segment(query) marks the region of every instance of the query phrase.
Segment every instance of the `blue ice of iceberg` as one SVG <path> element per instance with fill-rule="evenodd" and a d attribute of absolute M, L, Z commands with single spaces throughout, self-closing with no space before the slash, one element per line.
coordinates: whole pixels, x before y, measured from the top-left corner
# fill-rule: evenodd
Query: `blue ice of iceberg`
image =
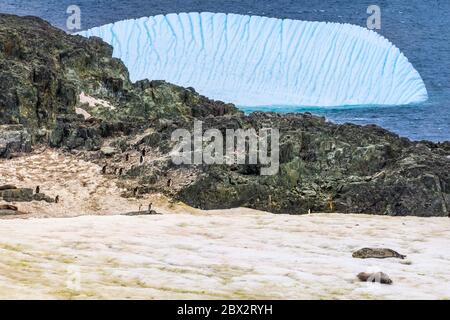
<path fill-rule="evenodd" d="M 203 12 L 160 15 L 133 20 L 125 20 L 80 32 L 84 37 L 97 36 L 113 46 L 114 56 L 122 59 L 129 69 L 131 80 L 154 79 L 163 80 L 186 87 L 194 87 L 198 92 L 211 98 L 234 103 L 241 106 L 333 106 L 379 104 L 384 105 L 397 105 L 421 102 L 427 100 L 427 92 L 420 75 L 398 48 L 377 33 L 355 25 L 270 18 L 265 17 Z"/>

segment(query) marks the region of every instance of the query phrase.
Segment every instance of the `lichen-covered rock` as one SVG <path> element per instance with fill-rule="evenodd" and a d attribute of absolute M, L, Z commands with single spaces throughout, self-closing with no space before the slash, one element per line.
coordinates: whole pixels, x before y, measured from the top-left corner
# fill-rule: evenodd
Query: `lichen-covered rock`
<path fill-rule="evenodd" d="M 25 188 L 20 188 L 16 189 L 12 189 L 0 191 L 0 199 L 1 199 L 7 202 L 29 202 L 33 200 L 33 189 Z"/>
<path fill-rule="evenodd" d="M 9 158 L 13 153 L 27 152 L 31 151 L 31 147 L 32 143 L 30 133 L 23 126 L 19 125 L 0 125 L 0 158 Z"/>
<path fill-rule="evenodd" d="M 41 193 L 37 193 L 33 195 L 33 200 L 36 201 L 44 201 L 48 203 L 54 203 L 55 201 L 55 199 L 46 195 L 47 194 Z"/>
<path fill-rule="evenodd" d="M 249 123 L 255 128 L 271 127 L 280 129 L 280 171 L 274 176 L 259 176 L 258 166 L 239 166 L 235 168 L 227 166 L 203 166 L 204 173 L 194 182 L 178 193 L 180 199 L 194 206 L 209 209 L 243 206 L 274 212 L 300 214 L 310 211 L 317 212 L 369 213 L 392 215 L 445 216 L 450 212 L 450 153 L 439 144 L 409 141 L 377 126 L 360 126 L 349 124 L 339 125 L 324 121 L 325 119 L 307 114 L 289 114 L 282 116 L 271 113 L 254 113 L 248 116 L 240 118 L 240 124 L 244 129 Z M 222 126 L 234 127 L 237 122 L 217 117 L 213 120 L 222 122 Z"/>

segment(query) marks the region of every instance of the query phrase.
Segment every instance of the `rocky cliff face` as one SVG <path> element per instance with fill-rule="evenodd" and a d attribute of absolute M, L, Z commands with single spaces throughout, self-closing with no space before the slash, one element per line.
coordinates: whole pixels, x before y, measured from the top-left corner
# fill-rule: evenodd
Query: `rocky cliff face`
<path fill-rule="evenodd" d="M 80 103 L 79 97 L 82 92 L 100 99 L 106 99 L 118 108 L 112 113 L 97 107 L 89 111 L 100 119 L 104 118 L 111 122 L 116 122 L 116 127 L 127 127 L 129 123 L 142 123 L 163 116 L 168 117 L 172 115 L 187 116 L 191 113 L 191 105 L 200 103 L 208 105 L 212 102 L 190 90 L 160 82 L 141 81 L 135 84 L 130 83 L 127 69 L 121 61 L 112 57 L 112 47 L 95 37 L 88 39 L 78 36 L 69 35 L 38 18 L 32 17 L 21 18 L 16 16 L 0 14 L 0 125 L 23 125 L 30 133 L 35 141 L 50 141 L 51 145 L 58 147 L 66 143 L 71 147 L 86 147 L 94 150 L 101 143 L 98 136 L 105 131 L 97 126 L 78 123 L 80 118 L 75 112 Z M 229 105 L 221 104 L 220 109 L 230 109 Z"/>
<path fill-rule="evenodd" d="M 207 174 L 181 192 L 181 197 L 197 206 L 210 209 L 220 207 L 244 206 L 281 213 L 329 212 L 371 213 L 394 215 L 444 216 L 449 214 L 450 206 L 450 160 L 448 154 L 441 146 L 427 142 L 411 142 L 376 126 L 359 126 L 351 124 L 336 125 L 325 121 L 325 119 L 306 114 L 290 114 L 281 116 L 276 114 L 255 113 L 243 118 L 243 122 L 258 126 L 265 124 L 280 128 L 280 170 L 277 176 L 261 176 L 244 166 L 233 170 L 223 168 L 210 167 L 206 170 Z"/>
<path fill-rule="evenodd" d="M 97 38 L 87 39 L 66 34 L 37 18 L 0 15 L 0 157 L 10 157 L 17 153 L 30 151 L 33 145 L 42 144 L 66 150 L 78 150 L 81 156 L 104 166 L 104 174 L 121 176 L 122 186 L 129 190 L 123 196 L 139 197 L 144 192 L 162 192 L 191 205 L 207 209 L 245 206 L 280 213 L 302 214 L 309 211 L 346 212 L 397 215 L 448 216 L 450 209 L 450 148 L 448 143 L 412 142 L 376 126 L 337 125 L 310 114 L 292 114 L 256 113 L 246 116 L 232 105 L 210 100 L 198 94 L 192 89 L 181 88 L 161 81 L 143 81 L 131 83 L 122 61 L 112 58 L 112 48 Z M 223 132 L 227 129 L 272 127 L 280 130 L 280 170 L 275 176 L 261 176 L 259 165 L 213 165 L 177 166 L 172 163 L 169 154 L 174 144 L 170 139 L 172 131 L 180 127 L 191 130 L 195 119 L 203 120 L 205 129 L 216 128 Z M 106 103 L 86 103 L 79 98 L 82 93 L 92 98 Z"/>

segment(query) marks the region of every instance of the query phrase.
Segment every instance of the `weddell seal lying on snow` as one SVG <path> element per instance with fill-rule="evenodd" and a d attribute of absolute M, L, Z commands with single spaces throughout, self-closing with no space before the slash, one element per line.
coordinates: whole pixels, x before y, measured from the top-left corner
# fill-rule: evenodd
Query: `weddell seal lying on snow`
<path fill-rule="evenodd" d="M 392 284 L 393 282 L 389 277 L 388 275 L 382 272 L 370 273 L 364 272 L 360 272 L 357 276 L 360 281 L 365 282 L 375 282 L 383 284 Z"/>
<path fill-rule="evenodd" d="M 396 258 L 403 259 L 407 257 L 404 255 L 402 255 L 395 251 L 391 249 L 385 248 L 363 248 L 354 252 L 353 251 L 352 257 L 355 258 L 367 259 L 368 258 L 376 258 L 380 259 L 389 258 Z"/>

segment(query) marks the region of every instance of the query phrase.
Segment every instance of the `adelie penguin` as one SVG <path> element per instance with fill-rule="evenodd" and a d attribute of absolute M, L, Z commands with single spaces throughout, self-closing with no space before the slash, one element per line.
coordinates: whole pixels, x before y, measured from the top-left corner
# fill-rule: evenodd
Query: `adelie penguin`
<path fill-rule="evenodd" d="M 108 165 L 104 165 L 102 168 L 102 172 L 101 170 L 102 174 L 106 174 L 107 166 Z"/>
<path fill-rule="evenodd" d="M 141 165 L 144 161 L 144 158 L 141 154 L 140 159 L 140 163 Z"/>
<path fill-rule="evenodd" d="M 55 204 L 58 204 L 59 202 L 59 196 L 58 194 L 55 198 Z"/>
<path fill-rule="evenodd" d="M 40 186 L 37 186 L 35 190 L 35 193 L 38 194 L 40 193 Z"/>
<path fill-rule="evenodd" d="M 146 155 L 146 150 L 144 147 L 141 151 L 141 154 L 144 158 Z"/>
<path fill-rule="evenodd" d="M 128 152 L 125 156 L 125 161 L 128 162 L 129 160 L 129 156 Z"/>

